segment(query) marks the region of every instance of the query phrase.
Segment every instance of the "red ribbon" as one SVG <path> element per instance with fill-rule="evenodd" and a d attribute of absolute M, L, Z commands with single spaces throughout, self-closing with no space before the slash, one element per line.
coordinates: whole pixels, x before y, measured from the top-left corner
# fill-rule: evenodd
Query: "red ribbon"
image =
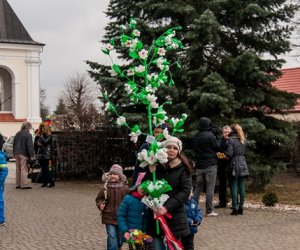
<path fill-rule="evenodd" d="M 160 215 L 160 216 L 154 213 L 154 217 L 155 219 L 160 221 L 160 223 L 161 227 L 164 232 L 168 247 L 171 250 L 183 250 L 184 248 L 179 240 L 176 239 L 169 228 L 166 221 L 165 216 L 169 219 L 173 218 L 172 217 L 169 213 L 167 213 L 164 215 Z"/>

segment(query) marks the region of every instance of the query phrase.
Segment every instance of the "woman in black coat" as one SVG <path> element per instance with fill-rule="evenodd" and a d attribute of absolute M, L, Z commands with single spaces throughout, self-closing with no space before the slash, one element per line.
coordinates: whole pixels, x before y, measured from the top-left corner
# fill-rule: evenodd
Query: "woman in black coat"
<path fill-rule="evenodd" d="M 232 131 L 229 135 L 230 139 L 229 140 L 226 154 L 230 160 L 229 177 L 231 189 L 232 208 L 233 208 L 231 215 L 243 214 L 243 209 L 245 193 L 245 180 L 244 182 L 245 177 L 249 176 L 248 166 L 245 158 L 246 144 L 246 140 L 241 126 L 237 124 L 231 125 Z"/>
<path fill-rule="evenodd" d="M 51 172 L 49 170 L 49 163 L 51 152 L 52 136 L 51 131 L 48 125 L 44 123 L 41 123 L 39 127 L 39 136 L 36 143 L 37 149 L 37 158 L 41 167 L 42 173 L 43 185 L 40 187 L 47 187 L 47 184 L 49 188 L 56 186 L 53 180 Z"/>
<path fill-rule="evenodd" d="M 166 193 L 169 197 L 162 207 L 155 213 L 158 215 L 164 215 L 168 213 L 173 217 L 170 219 L 166 219 L 169 228 L 177 240 L 180 240 L 183 236 L 187 236 L 189 234 L 189 230 L 184 205 L 188 199 L 192 188 L 192 181 L 190 173 L 191 166 L 188 160 L 181 154 L 182 148 L 182 143 L 177 137 L 171 137 L 164 142 L 164 146 L 167 150 L 168 158 L 168 163 L 162 165 L 150 166 L 149 170 L 143 180 L 152 179 L 151 172 L 156 171 L 156 176 L 158 180 L 165 179 L 173 189 Z M 160 235 L 157 236 L 154 216 L 152 211 L 148 213 L 147 226 L 147 233 L 153 237 L 154 249 L 159 250 L 167 249 L 163 244 L 163 233 L 161 228 L 160 231 Z"/>

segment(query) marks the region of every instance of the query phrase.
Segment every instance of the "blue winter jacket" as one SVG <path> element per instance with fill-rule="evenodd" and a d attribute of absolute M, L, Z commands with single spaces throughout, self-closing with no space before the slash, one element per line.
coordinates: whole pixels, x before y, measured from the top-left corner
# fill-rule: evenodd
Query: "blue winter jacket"
<path fill-rule="evenodd" d="M 198 232 L 198 226 L 194 226 L 190 225 L 194 222 L 195 224 L 197 221 L 198 225 L 202 222 L 202 213 L 200 208 L 194 198 L 190 198 L 185 204 L 185 209 L 189 226 L 190 234 L 194 234 Z"/>
<path fill-rule="evenodd" d="M 145 232 L 146 227 L 145 222 L 146 224 L 144 213 L 146 212 L 146 208 L 139 198 L 135 197 L 130 194 L 126 195 L 121 204 L 119 208 L 117 219 L 118 219 L 118 224 L 122 234 L 129 231 L 129 229 L 139 229 Z"/>

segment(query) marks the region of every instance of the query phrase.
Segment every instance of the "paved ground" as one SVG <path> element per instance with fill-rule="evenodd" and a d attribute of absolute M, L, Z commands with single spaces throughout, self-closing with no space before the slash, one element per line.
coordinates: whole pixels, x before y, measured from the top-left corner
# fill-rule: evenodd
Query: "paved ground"
<path fill-rule="evenodd" d="M 97 193 L 97 185 L 87 183 L 57 182 L 55 188 L 41 188 L 40 184 L 34 185 L 32 190 L 15 190 L 14 185 L 14 163 L 10 163 L 10 174 L 7 182 L 5 194 L 6 198 L 6 225 L 0 228 L 0 249 L 7 250 L 46 250 L 50 249 L 69 250 L 80 250 L 84 249 L 91 250 L 97 249 L 105 250 L 106 236 L 104 227 L 100 223 L 99 213 L 95 205 L 94 200 Z M 230 216 L 230 209 L 221 209 L 219 218 L 204 218 L 199 232 L 195 238 L 196 250 L 201 249 L 223 250 L 244 249 L 300 249 L 300 214 L 296 212 L 279 212 L 260 210 L 246 210 L 244 216 Z"/>

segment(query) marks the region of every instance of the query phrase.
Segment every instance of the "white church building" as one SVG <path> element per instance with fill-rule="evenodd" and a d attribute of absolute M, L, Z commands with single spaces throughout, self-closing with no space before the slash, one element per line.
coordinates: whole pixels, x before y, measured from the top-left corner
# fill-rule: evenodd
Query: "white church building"
<path fill-rule="evenodd" d="M 8 0 L 0 0 L 0 133 L 6 136 L 14 135 L 20 129 L 21 125 L 24 121 L 32 122 L 36 129 L 41 121 L 40 112 L 40 64 L 41 66 L 40 54 L 43 50 L 44 44 L 34 41 L 29 34 L 7 1 Z"/>

